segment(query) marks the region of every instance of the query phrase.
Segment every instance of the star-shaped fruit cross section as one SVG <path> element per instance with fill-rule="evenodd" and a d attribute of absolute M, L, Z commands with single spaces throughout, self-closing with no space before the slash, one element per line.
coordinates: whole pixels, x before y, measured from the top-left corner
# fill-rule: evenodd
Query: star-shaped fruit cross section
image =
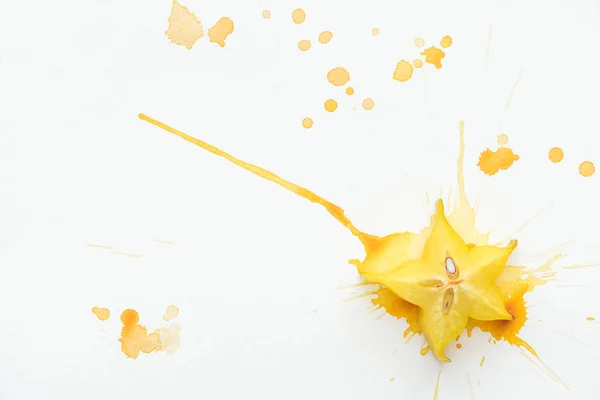
<path fill-rule="evenodd" d="M 485 321 L 496 320 L 510 320 L 514 317 L 506 310 L 500 290 L 494 283 L 503 270 L 510 255 L 517 245 L 517 241 L 513 240 L 505 247 L 468 245 L 453 229 L 446 218 L 442 200 L 436 202 L 436 213 L 430 235 L 425 244 L 421 259 L 408 261 L 387 272 L 366 276 L 369 281 L 382 284 L 401 298 L 419 307 L 419 320 L 421 328 L 427 339 L 431 350 L 440 361 L 449 362 L 449 358 L 444 354 L 444 350 L 449 343 L 460 335 L 465 328 L 469 318 Z"/>

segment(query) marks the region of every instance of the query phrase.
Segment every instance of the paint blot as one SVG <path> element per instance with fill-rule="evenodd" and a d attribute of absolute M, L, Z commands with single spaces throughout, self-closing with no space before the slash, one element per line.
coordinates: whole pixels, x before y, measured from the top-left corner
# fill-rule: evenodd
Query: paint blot
<path fill-rule="evenodd" d="M 302 126 L 307 129 L 308 129 L 312 128 L 313 124 L 313 120 L 311 118 L 307 117 L 302 120 Z"/>
<path fill-rule="evenodd" d="M 201 38 L 204 34 L 202 26 L 200 22 L 193 13 L 192 13 L 185 7 L 181 5 L 175 0 L 174 0 L 168 22 L 169 26 L 165 33 L 174 44 L 185 46 L 188 50 L 192 48 L 196 41 Z"/>
<path fill-rule="evenodd" d="M 337 67 L 330 70 L 327 75 L 327 78 L 330 83 L 335 86 L 342 86 L 346 84 L 350 80 L 350 76 L 347 70 L 341 67 Z"/>
<path fill-rule="evenodd" d="M 319 40 L 320 43 L 325 44 L 329 43 L 332 38 L 333 35 L 332 32 L 328 31 L 323 31 L 319 36 L 318 40 Z"/>
<path fill-rule="evenodd" d="M 373 28 L 372 31 L 372 35 L 375 36 L 376 36 L 380 34 L 380 30 L 377 28 Z"/>
<path fill-rule="evenodd" d="M 365 98 L 362 103 L 362 107 L 366 110 L 370 110 L 374 108 L 374 103 L 372 99 L 368 98 Z"/>
<path fill-rule="evenodd" d="M 271 12 L 268 10 L 263 10 L 262 15 L 263 18 L 265 19 L 269 19 L 271 16 Z"/>
<path fill-rule="evenodd" d="M 302 51 L 308 51 L 311 47 L 311 42 L 308 40 L 301 40 L 298 44 L 298 48 Z"/>
<path fill-rule="evenodd" d="M 563 150 L 562 149 L 558 147 L 553 147 L 555 148 L 550 149 L 548 156 L 550 160 L 554 163 L 557 163 L 563 160 L 564 156 Z"/>
<path fill-rule="evenodd" d="M 508 140 L 508 136 L 505 134 L 500 134 L 497 138 L 497 143 L 502 146 L 507 144 Z"/>
<path fill-rule="evenodd" d="M 445 53 L 441 50 L 433 46 L 429 48 L 424 50 L 425 51 L 420 54 L 424 56 L 425 56 L 425 62 L 429 63 L 433 65 L 438 69 L 442 68 L 441 60 L 445 57 Z"/>
<path fill-rule="evenodd" d="M 352 87 L 347 87 L 345 91 L 347 95 L 351 96 L 352 95 L 353 95 L 355 91 L 354 90 Z"/>
<path fill-rule="evenodd" d="M 456 346 L 457 349 L 461 349 L 462 348 L 462 344 L 461 343 L 457 343 Z"/>
<path fill-rule="evenodd" d="M 441 39 L 440 44 L 442 48 L 447 48 L 451 46 L 452 44 L 452 38 L 449 36 L 445 36 Z"/>
<path fill-rule="evenodd" d="M 410 62 L 403 60 L 397 63 L 397 64 L 393 74 L 393 79 L 402 82 L 406 82 L 412 77 L 413 73 L 413 66 Z"/>
<path fill-rule="evenodd" d="M 221 47 L 225 47 L 225 41 L 230 34 L 234 31 L 234 25 L 232 20 L 227 17 L 223 17 L 211 28 L 209 29 L 208 34 L 210 42 L 216 43 Z"/>
<path fill-rule="evenodd" d="M 424 356 L 428 353 L 430 349 L 429 346 L 427 346 L 425 347 L 420 350 L 420 354 L 423 356 Z"/>
<path fill-rule="evenodd" d="M 418 59 L 417 59 L 413 61 L 413 66 L 416 68 L 420 68 L 424 65 L 423 64 L 422 60 Z"/>
<path fill-rule="evenodd" d="M 171 327 L 159 329 L 152 333 L 147 334 L 147 328 L 139 324 L 139 314 L 134 309 L 128 309 L 122 312 L 121 319 L 123 326 L 119 341 L 121 344 L 121 351 L 129 358 L 136 359 L 140 353 L 148 354 L 153 352 L 162 351 L 167 351 L 168 354 L 173 354 L 176 350 L 180 343 L 179 334 L 180 326 L 175 324 Z"/>
<path fill-rule="evenodd" d="M 165 321 L 169 321 L 174 318 L 175 318 L 179 315 L 179 311 L 178 307 L 172 305 L 168 307 L 167 308 L 165 314 L 164 313 L 163 318 Z"/>
<path fill-rule="evenodd" d="M 485 356 L 483 356 L 480 362 L 480 367 L 483 366 L 483 365 L 485 361 Z"/>
<path fill-rule="evenodd" d="M 490 176 L 494 175 L 501 170 L 506 170 L 512 166 L 512 164 L 520 158 L 518 155 L 514 154 L 511 148 L 501 147 L 496 151 L 491 151 L 489 148 L 482 152 L 477 165 L 479 166 L 481 171 Z"/>
<path fill-rule="evenodd" d="M 326 111 L 330 112 L 334 112 L 337 108 L 337 101 L 336 101 L 332 99 L 328 99 L 324 104 L 324 107 Z"/>
<path fill-rule="evenodd" d="M 110 312 L 109 310 L 105 308 L 94 307 L 93 306 L 92 311 L 100 321 L 104 321 L 108 320 L 110 316 Z"/>
<path fill-rule="evenodd" d="M 421 38 L 415 38 L 414 41 L 415 46 L 419 48 L 423 47 L 425 44 L 425 40 Z"/>
<path fill-rule="evenodd" d="M 306 15 L 303 9 L 297 9 L 293 11 L 292 15 L 292 19 L 294 23 L 299 24 L 303 23 L 305 21 Z"/>
<path fill-rule="evenodd" d="M 593 317 L 587 317 L 586 320 L 590 321 L 594 321 L 596 319 Z"/>
<path fill-rule="evenodd" d="M 393 382 L 395 379 L 395 377 L 391 377 L 393 378 L 390 378 L 390 382 Z"/>
<path fill-rule="evenodd" d="M 585 161 L 580 164 L 579 168 L 579 172 L 582 176 L 587 177 L 588 177 L 592 176 L 595 172 L 595 167 L 593 163 L 589 161 Z"/>

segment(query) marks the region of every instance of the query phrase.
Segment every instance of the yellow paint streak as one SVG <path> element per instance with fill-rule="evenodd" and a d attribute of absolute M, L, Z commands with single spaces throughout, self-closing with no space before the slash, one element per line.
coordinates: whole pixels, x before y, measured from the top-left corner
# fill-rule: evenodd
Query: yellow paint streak
<path fill-rule="evenodd" d="M 424 50 L 420 55 L 425 56 L 425 62 L 429 63 L 433 65 L 438 69 L 442 68 L 441 60 L 445 57 L 445 53 L 440 49 L 439 49 L 434 46 Z"/>
<path fill-rule="evenodd" d="M 509 108 L 512 101 L 517 88 L 521 78 L 523 71 L 523 69 L 521 69 L 518 76 L 516 81 L 515 84 L 514 84 L 508 99 L 505 109 L 505 112 Z"/>
<path fill-rule="evenodd" d="M 163 319 L 166 321 L 170 321 L 171 319 L 176 318 L 179 314 L 179 308 L 173 305 L 169 305 L 171 306 L 168 306 L 164 315 L 163 314 Z"/>
<path fill-rule="evenodd" d="M 338 104 L 336 103 L 338 102 L 333 99 L 329 99 L 325 101 L 324 106 L 325 110 L 329 112 L 334 112 L 337 108 Z"/>
<path fill-rule="evenodd" d="M 335 86 L 342 86 L 346 84 L 350 80 L 350 76 L 347 70 L 341 67 L 337 67 L 330 70 L 327 75 L 327 78 L 330 83 Z"/>
<path fill-rule="evenodd" d="M 587 317 L 586 320 L 589 321 L 593 321 L 596 319 L 593 317 Z"/>
<path fill-rule="evenodd" d="M 402 82 L 406 82 L 412 77 L 413 73 L 413 65 L 409 62 L 405 60 L 401 60 L 401 61 L 397 63 L 396 67 L 393 74 L 393 79 Z M 421 60 L 416 60 L 419 61 Z"/>
<path fill-rule="evenodd" d="M 470 399 L 473 400 L 475 399 L 471 382 L 470 377 L 468 372 L 466 373 L 469 387 L 470 391 Z"/>
<path fill-rule="evenodd" d="M 585 161 L 580 164 L 579 169 L 579 173 L 584 177 L 588 177 L 592 176 L 595 172 L 595 167 L 593 163 L 589 161 Z"/>
<path fill-rule="evenodd" d="M 181 329 L 179 325 L 175 324 L 171 327 L 161 328 L 149 334 L 146 327 L 139 324 L 139 316 L 138 312 L 132 309 L 128 309 L 122 312 L 121 319 L 123 326 L 119 341 L 121 344 L 121 351 L 129 358 L 136 359 L 140 353 L 148 354 L 154 352 L 161 351 L 165 351 L 169 354 L 173 354 L 180 345 L 179 333 Z"/>
<path fill-rule="evenodd" d="M 439 386 L 442 370 L 440 370 L 437 377 L 434 393 L 433 398 L 433 400 L 438 400 L 439 392 Z"/>
<path fill-rule="evenodd" d="M 265 19 L 269 19 L 271 16 L 271 12 L 268 10 L 263 10 L 262 15 L 263 18 Z"/>
<path fill-rule="evenodd" d="M 505 147 L 501 147 L 496 151 L 489 150 L 489 148 L 482 152 L 479 161 L 477 165 L 479 166 L 481 171 L 490 176 L 494 175 L 501 170 L 506 170 L 512 166 L 515 161 L 519 160 L 520 157 L 513 152 L 512 149 Z"/>
<path fill-rule="evenodd" d="M 98 248 L 102 249 L 106 249 L 110 250 L 111 249 L 115 249 L 113 248 L 115 247 L 106 245 L 90 244 L 86 244 L 87 247 Z"/>
<path fill-rule="evenodd" d="M 500 134 L 497 138 L 497 143 L 502 146 L 507 144 L 508 140 L 508 136 L 505 134 Z"/>
<path fill-rule="evenodd" d="M 563 160 L 564 156 L 564 153 L 562 149 L 558 147 L 551 148 L 548 154 L 548 158 L 554 163 L 557 163 Z"/>
<path fill-rule="evenodd" d="M 492 34 L 492 29 L 493 25 L 491 24 L 490 23 L 489 29 L 488 40 L 486 52 L 486 56 L 485 60 L 484 71 L 488 70 L 487 69 L 490 51 L 491 46 Z"/>
<path fill-rule="evenodd" d="M 230 34 L 234 32 L 234 24 L 231 19 L 227 17 L 223 17 L 211 28 L 209 29 L 208 34 L 210 42 L 217 43 L 220 47 L 224 47 L 226 45 L 225 41 Z"/>
<path fill-rule="evenodd" d="M 153 239 L 154 242 L 156 242 L 169 245 L 173 245 L 175 243 L 172 241 L 157 239 Z"/>
<path fill-rule="evenodd" d="M 292 15 L 292 19 L 294 23 L 299 24 L 303 23 L 305 21 L 306 15 L 304 10 L 302 9 L 297 9 L 293 11 Z"/>
<path fill-rule="evenodd" d="M 300 40 L 298 44 L 298 48 L 302 51 L 307 51 L 311 48 L 311 44 L 310 40 Z"/>
<path fill-rule="evenodd" d="M 104 321 L 108 320 L 110 316 L 110 312 L 109 310 L 105 308 L 94 307 L 93 306 L 92 311 L 100 321 Z"/>
<path fill-rule="evenodd" d="M 482 367 L 485 361 L 485 356 L 483 356 L 480 362 L 480 367 Z"/>
<path fill-rule="evenodd" d="M 321 44 L 325 44 L 329 43 L 333 36 L 332 32 L 328 31 L 323 31 L 319 36 L 319 38 L 318 39 Z"/>
<path fill-rule="evenodd" d="M 202 26 L 200 22 L 192 12 L 174 0 L 172 6 L 171 13 L 168 19 L 169 26 L 165 33 L 172 42 L 178 45 L 185 46 L 188 50 L 192 48 L 196 41 L 201 38 L 204 34 Z"/>
<path fill-rule="evenodd" d="M 442 48 L 447 48 L 451 46 L 452 44 L 452 38 L 449 36 L 445 36 L 441 39 L 440 44 Z"/>
<path fill-rule="evenodd" d="M 365 98 L 362 103 L 362 107 L 366 110 L 370 110 L 374 108 L 374 103 L 372 99 L 368 98 Z"/>
<path fill-rule="evenodd" d="M 415 46 L 419 48 L 423 47 L 425 44 L 425 40 L 421 38 L 415 38 L 414 41 Z"/>
<path fill-rule="evenodd" d="M 302 126 L 307 129 L 308 129 L 312 128 L 313 124 L 313 120 L 311 118 L 307 117 L 302 120 Z"/>

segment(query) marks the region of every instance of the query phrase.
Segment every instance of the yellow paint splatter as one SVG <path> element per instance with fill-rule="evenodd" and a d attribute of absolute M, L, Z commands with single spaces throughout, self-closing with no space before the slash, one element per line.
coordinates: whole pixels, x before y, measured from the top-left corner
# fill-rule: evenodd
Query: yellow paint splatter
<path fill-rule="evenodd" d="M 227 17 L 223 17 L 211 28 L 209 29 L 208 34 L 210 42 L 216 43 L 221 47 L 225 47 L 225 41 L 230 34 L 234 32 L 234 24 L 232 20 Z"/>
<path fill-rule="evenodd" d="M 347 87 L 345 91 L 347 95 L 351 96 L 352 95 L 353 95 L 355 91 L 354 90 L 352 87 Z"/>
<path fill-rule="evenodd" d="M 557 163 L 563 160 L 564 156 L 564 153 L 562 149 L 558 147 L 551 148 L 548 154 L 549 159 L 554 163 Z"/>
<path fill-rule="evenodd" d="M 298 48 L 302 51 L 308 51 L 311 47 L 311 42 L 308 40 L 301 40 L 298 44 Z"/>
<path fill-rule="evenodd" d="M 420 350 L 420 354 L 423 356 L 424 356 L 428 353 L 430 349 L 429 346 L 426 346 Z"/>
<path fill-rule="evenodd" d="M 438 69 L 442 68 L 441 60 L 445 57 L 445 53 L 440 49 L 439 49 L 434 46 L 424 50 L 421 54 L 421 55 L 425 56 L 425 62 L 429 63 L 433 65 Z"/>
<path fill-rule="evenodd" d="M 263 18 L 265 19 L 269 19 L 271 16 L 271 12 L 268 10 L 263 10 L 262 15 Z"/>
<path fill-rule="evenodd" d="M 362 107 L 366 110 L 370 110 L 374 108 L 374 103 L 372 99 L 368 98 L 365 98 L 362 103 Z"/>
<path fill-rule="evenodd" d="M 587 317 L 586 320 L 590 321 L 594 321 L 596 319 L 593 317 Z"/>
<path fill-rule="evenodd" d="M 110 316 L 110 312 L 109 310 L 105 308 L 94 307 L 93 306 L 92 311 L 100 321 L 104 321 L 108 320 Z"/>
<path fill-rule="evenodd" d="M 178 307 L 172 305 L 168 307 L 167 308 L 165 314 L 164 313 L 163 318 L 165 321 L 169 321 L 174 318 L 175 318 L 179 315 L 179 311 Z"/>
<path fill-rule="evenodd" d="M 421 38 L 415 38 L 414 41 L 415 46 L 419 48 L 423 47 L 425 44 L 425 40 Z"/>
<path fill-rule="evenodd" d="M 580 164 L 579 168 L 579 172 L 582 176 L 587 177 L 588 177 L 592 176 L 595 172 L 595 167 L 593 163 L 589 161 L 585 161 Z"/>
<path fill-rule="evenodd" d="M 480 367 L 483 366 L 483 365 L 485 361 L 485 356 L 483 356 L 480 362 Z"/>
<path fill-rule="evenodd" d="M 311 118 L 307 117 L 302 120 L 302 126 L 307 129 L 308 129 L 312 128 L 313 124 L 313 120 Z"/>
<path fill-rule="evenodd" d="M 461 349 L 462 348 L 462 344 L 461 343 L 457 343 L 456 346 L 457 349 Z"/>
<path fill-rule="evenodd" d="M 403 60 L 397 63 L 397 64 L 393 74 L 393 79 L 402 82 L 406 82 L 412 77 L 413 73 L 413 66 L 410 62 Z"/>
<path fill-rule="evenodd" d="M 306 15 L 303 9 L 297 9 L 293 11 L 292 15 L 292 19 L 294 23 L 299 24 L 303 23 L 305 21 Z"/>
<path fill-rule="evenodd" d="M 423 64 L 422 60 L 418 59 L 417 59 L 413 61 L 413 66 L 416 68 L 420 68 L 424 65 Z"/>
<path fill-rule="evenodd" d="M 505 134 L 500 134 L 497 138 L 497 143 L 502 146 L 507 144 L 508 140 L 508 136 Z"/>
<path fill-rule="evenodd" d="M 127 357 L 135 359 L 139 356 L 140 352 L 148 354 L 154 352 L 161 351 L 165 351 L 169 354 L 173 354 L 179 346 L 180 342 L 179 336 L 180 326 L 176 324 L 170 327 L 159 329 L 148 335 L 147 328 L 139 324 L 139 316 L 138 312 L 132 309 L 128 309 L 122 312 L 121 319 L 123 326 L 119 341 L 121 344 L 121 350 Z"/>
<path fill-rule="evenodd" d="M 496 151 L 491 151 L 489 148 L 482 152 L 479 161 L 477 165 L 480 167 L 481 171 L 490 176 L 494 175 L 501 170 L 507 170 L 515 161 L 519 160 L 520 157 L 514 153 L 510 148 L 501 147 Z"/>
<path fill-rule="evenodd" d="M 324 104 L 324 107 L 326 111 L 330 112 L 334 112 L 337 108 L 338 105 L 336 101 L 332 99 L 328 99 Z"/>
<path fill-rule="evenodd" d="M 449 36 L 445 36 L 441 39 L 440 44 L 442 48 L 447 48 L 451 46 L 452 44 L 452 38 Z"/>
<path fill-rule="evenodd" d="M 325 44 L 329 43 L 332 38 L 333 35 L 332 32 L 328 31 L 323 31 L 319 36 L 318 40 L 319 40 L 320 43 Z"/>
<path fill-rule="evenodd" d="M 174 0 L 172 6 L 171 13 L 168 19 L 168 28 L 165 33 L 174 44 L 185 46 L 188 50 L 192 48 L 196 41 L 201 38 L 204 34 L 202 26 L 200 22 L 192 12 Z"/>
<path fill-rule="evenodd" d="M 375 36 L 376 36 L 380 34 L 380 30 L 377 28 L 373 28 L 372 31 L 372 35 Z"/>
<path fill-rule="evenodd" d="M 330 83 L 335 86 L 342 86 L 346 84 L 350 80 L 350 76 L 348 72 L 345 68 L 337 67 L 330 70 L 327 75 L 327 78 Z"/>

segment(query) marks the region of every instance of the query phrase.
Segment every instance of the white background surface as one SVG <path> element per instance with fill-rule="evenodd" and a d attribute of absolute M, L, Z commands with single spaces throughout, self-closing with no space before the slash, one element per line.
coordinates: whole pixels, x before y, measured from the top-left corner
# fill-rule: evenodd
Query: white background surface
<path fill-rule="evenodd" d="M 340 205 L 359 229 L 378 235 L 422 228 L 433 209 L 424 205 L 425 193 L 455 192 L 459 120 L 466 120 L 466 186 L 471 199 L 480 198 L 479 226 L 500 240 L 549 203 L 553 206 L 518 234 L 519 247 L 510 262 L 535 266 L 545 260 L 534 255 L 564 242 L 577 239 L 557 266 L 599 261 L 598 174 L 585 180 L 576 169 L 587 158 L 600 167 L 598 119 L 600 12 L 599 2 L 449 2 L 185 1 L 207 30 L 223 15 L 232 18 L 236 28 L 223 49 L 203 37 L 191 51 L 170 43 L 165 35 L 170 1 L 2 1 L 0 18 L 0 399 L 231 399 L 243 397 L 301 399 L 431 399 L 440 364 L 431 356 L 419 356 L 422 337 L 403 344 L 404 322 L 367 313 L 368 299 L 345 302 L 351 291 L 338 288 L 358 281 L 347 259 L 364 257 L 360 244 L 321 208 L 137 119 L 140 111 L 302 185 Z M 503 343 L 489 344 L 486 335 L 476 333 L 443 369 L 439 399 L 469 399 L 468 370 L 476 399 L 514 398 L 598 399 L 600 386 L 599 324 L 586 321 L 587 316 L 600 317 L 598 287 L 566 288 L 558 286 L 600 283 L 599 269 L 559 271 L 559 279 L 529 294 L 529 322 L 520 334 L 571 388 L 569 392 L 540 373 L 515 349 Z M 177 355 L 151 354 L 129 361 L 119 350 L 121 310 L 134 307 L 150 330 L 159 327 L 166 306 L 179 305 L 182 343 Z M 454 41 L 439 71 L 428 65 L 404 85 L 390 78 L 398 60 L 416 58 L 415 36 L 435 45 L 447 33 Z M 491 179 L 476 168 L 478 154 L 502 132 L 521 160 Z M 356 95 L 349 97 L 326 81 L 326 71 L 337 66 L 348 68 Z M 130 258 L 86 247 L 90 242 L 145 256 Z M 555 145 L 565 149 L 565 161 L 555 165 L 547 160 L 547 150 Z M 96 305 L 110 308 L 112 319 L 100 323 L 89 310 Z M 291 11 L 302 6 L 308 17 L 303 25 L 292 24 Z M 339 100 L 339 110 L 329 115 L 321 106 L 330 96 Z M 300 39 L 312 39 L 314 48 L 304 54 L 296 48 Z M 322 29 L 335 34 L 328 46 L 316 41 Z M 504 108 L 520 71 L 524 70 L 509 110 Z M 365 112 L 359 105 L 366 96 L 374 99 L 375 109 Z M 490 23 L 493 27 L 488 69 L 484 69 Z M 303 130 L 300 123 L 305 116 L 315 119 L 313 130 Z M 271 20 L 262 19 L 262 9 L 272 10 Z M 159 244 L 151 239 L 172 240 L 174 245 Z M 584 344 L 553 332 L 570 334 Z"/>

